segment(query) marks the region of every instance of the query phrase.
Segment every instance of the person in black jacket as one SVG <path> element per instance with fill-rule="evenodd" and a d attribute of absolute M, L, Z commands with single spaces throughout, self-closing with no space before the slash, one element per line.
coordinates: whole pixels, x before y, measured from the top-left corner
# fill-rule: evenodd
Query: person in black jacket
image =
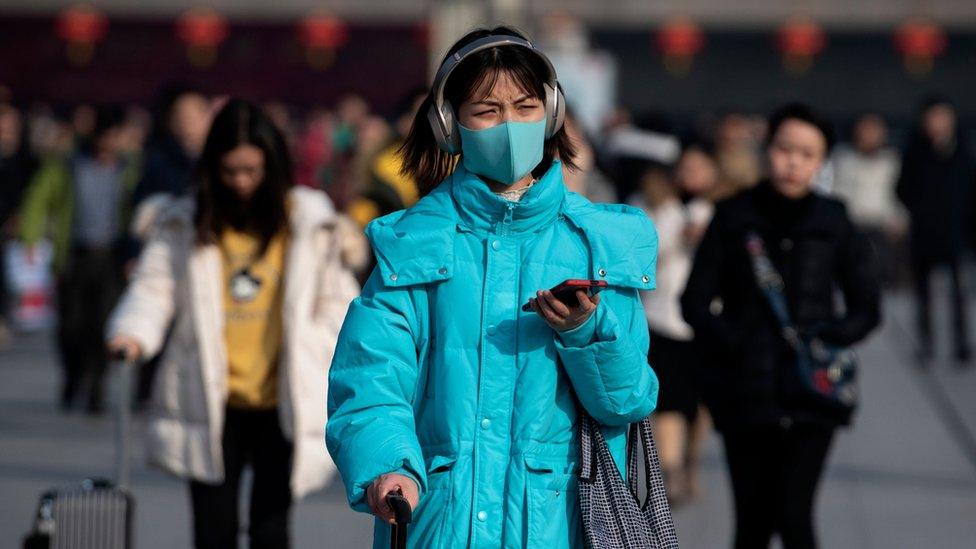
<path fill-rule="evenodd" d="M 966 246 L 967 223 L 972 213 L 973 186 L 976 182 L 976 163 L 959 138 L 954 108 L 946 100 L 933 98 L 925 102 L 920 112 L 918 128 L 904 155 L 901 174 L 897 186 L 897 194 L 910 213 L 910 244 L 918 308 L 917 317 L 919 336 L 918 357 L 922 366 L 928 365 L 932 357 L 932 342 L 929 286 L 931 273 L 936 267 L 947 266 L 951 275 L 955 341 L 955 356 L 961 365 L 967 365 L 971 358 L 966 309 L 966 295 L 962 287 L 961 257 Z"/>
<path fill-rule="evenodd" d="M 37 166 L 37 161 L 30 151 L 24 119 L 20 111 L 13 104 L 0 101 L 0 252 L 4 249 L 11 227 L 14 223 L 24 193 Z M 8 293 L 7 269 L 0 265 L 0 350 L 10 344 L 11 336 L 7 323 L 8 310 L 10 297 Z"/>
<path fill-rule="evenodd" d="M 864 239 L 857 234 L 842 202 L 812 193 L 812 185 L 834 140 L 831 125 L 806 105 L 789 105 L 772 114 L 766 148 L 770 179 L 717 205 L 715 215 L 698 250 L 682 301 L 683 316 L 710 351 L 704 375 L 705 400 L 723 437 L 734 495 L 736 521 L 735 548 L 767 547 L 773 534 L 778 533 L 786 549 L 816 547 L 812 513 L 815 493 L 836 427 L 849 423 L 850 415 L 819 403 L 803 395 L 794 352 L 786 342 L 767 300 L 755 281 L 750 256 L 745 246 L 748 233 L 758 234 L 764 241 L 769 257 L 782 278 L 792 320 L 805 335 L 844 347 L 864 339 L 880 322 L 880 291 L 876 260 Z M 838 288 L 843 298 L 843 312 L 837 309 L 835 297 Z"/>

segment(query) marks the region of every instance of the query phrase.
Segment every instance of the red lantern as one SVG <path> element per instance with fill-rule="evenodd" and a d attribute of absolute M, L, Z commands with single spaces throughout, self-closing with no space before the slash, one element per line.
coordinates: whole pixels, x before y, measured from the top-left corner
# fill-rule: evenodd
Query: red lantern
<path fill-rule="evenodd" d="M 199 68 L 206 68 L 212 66 L 216 61 L 219 46 L 225 41 L 229 34 L 228 22 L 219 13 L 209 8 L 194 8 L 183 13 L 176 21 L 176 35 L 187 47 L 187 55 L 192 65 Z"/>
<path fill-rule="evenodd" d="M 782 26 L 777 36 L 777 45 L 783 58 L 784 66 L 790 74 L 800 75 L 806 72 L 811 68 L 814 58 L 825 49 L 827 41 L 825 33 L 819 25 L 811 19 L 803 18 L 795 18 Z"/>
<path fill-rule="evenodd" d="M 687 75 L 691 70 L 694 58 L 704 47 L 705 41 L 704 34 L 699 26 L 689 19 L 685 18 L 676 18 L 665 24 L 658 32 L 656 38 L 657 47 L 662 54 L 665 67 L 671 74 L 679 77 Z"/>
<path fill-rule="evenodd" d="M 93 58 L 96 45 L 104 39 L 108 30 L 108 18 L 92 6 L 87 4 L 80 4 L 66 9 L 59 14 L 56 21 L 56 34 L 66 42 L 66 56 L 71 63 L 80 67 L 89 64 Z"/>
<path fill-rule="evenodd" d="M 325 70 L 334 62 L 336 50 L 348 41 L 348 34 L 345 24 L 339 19 L 333 16 L 325 14 L 310 14 L 299 24 L 299 39 L 305 49 L 306 62 L 315 70 Z"/>
<path fill-rule="evenodd" d="M 903 58 L 906 69 L 911 74 L 917 77 L 926 76 L 934 68 L 934 59 L 945 52 L 947 48 L 948 41 L 942 29 L 934 23 L 921 19 L 914 19 L 903 24 L 896 30 L 894 38 L 896 48 Z"/>

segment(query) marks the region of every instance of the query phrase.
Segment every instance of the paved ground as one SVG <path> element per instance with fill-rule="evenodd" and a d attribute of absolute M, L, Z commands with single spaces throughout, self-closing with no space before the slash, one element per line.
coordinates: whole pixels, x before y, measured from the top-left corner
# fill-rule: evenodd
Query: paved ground
<path fill-rule="evenodd" d="M 960 371 L 943 358 L 928 372 L 919 372 L 911 362 L 910 306 L 905 297 L 888 298 L 886 326 L 861 349 L 864 403 L 854 428 L 841 435 L 834 449 L 820 499 L 818 522 L 824 548 L 969 548 L 976 544 L 976 368 Z M 0 355 L 0 548 L 14 548 L 29 527 L 39 493 L 49 487 L 72 483 L 88 476 L 113 474 L 112 420 L 60 414 L 53 404 L 59 372 L 47 336 L 19 337 L 14 348 Z M 138 549 L 189 547 L 188 498 L 183 484 L 160 473 L 140 466 L 141 449 L 136 445 L 133 485 L 137 501 L 136 538 Z M 294 515 L 295 547 L 366 548 L 371 533 L 369 518 L 348 511 L 339 485 L 301 502 Z M 698 502 L 675 511 L 683 548 L 727 547 L 732 524 L 727 481 L 718 446 L 713 438 L 709 445 L 703 473 L 708 493 Z"/>

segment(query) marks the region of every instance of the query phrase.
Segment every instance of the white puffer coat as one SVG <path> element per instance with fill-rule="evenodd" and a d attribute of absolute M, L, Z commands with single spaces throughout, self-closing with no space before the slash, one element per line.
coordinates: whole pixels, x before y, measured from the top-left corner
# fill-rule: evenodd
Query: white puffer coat
<path fill-rule="evenodd" d="M 227 358 L 223 333 L 224 322 L 221 254 L 216 246 L 195 245 L 192 200 L 183 198 L 159 206 L 132 282 L 109 321 L 108 338 L 123 334 L 137 339 L 145 356 L 152 356 L 162 348 L 168 328 L 173 325 L 155 382 L 148 430 L 150 462 L 181 477 L 212 483 L 222 482 L 224 476 L 221 441 L 227 395 Z M 349 268 L 362 258 L 366 240 L 347 228 L 324 193 L 302 187 L 291 190 L 290 224 L 292 232 L 286 262 L 283 305 L 284 341 L 279 372 L 279 410 L 283 432 L 295 444 L 291 488 L 296 499 L 328 483 L 336 469 L 325 447 L 327 377 L 337 337 L 350 302 L 360 290 Z"/>

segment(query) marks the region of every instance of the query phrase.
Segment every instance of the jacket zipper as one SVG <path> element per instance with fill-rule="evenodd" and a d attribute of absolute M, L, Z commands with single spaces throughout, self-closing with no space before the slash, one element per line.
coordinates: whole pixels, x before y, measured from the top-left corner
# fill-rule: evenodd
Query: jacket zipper
<path fill-rule="evenodd" d="M 516 205 L 514 202 L 509 202 L 507 205 L 507 209 L 504 216 L 498 231 L 498 234 L 502 236 L 508 236 L 509 234 L 510 226 L 513 220 L 513 212 Z"/>

